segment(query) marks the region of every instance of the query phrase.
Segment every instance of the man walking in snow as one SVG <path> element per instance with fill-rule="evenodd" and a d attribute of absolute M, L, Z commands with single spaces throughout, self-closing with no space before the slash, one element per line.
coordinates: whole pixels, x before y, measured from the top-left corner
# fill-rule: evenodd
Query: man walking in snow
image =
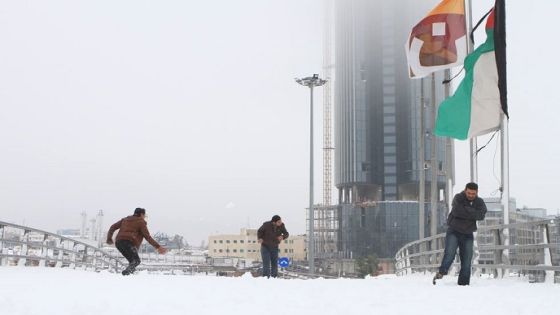
<path fill-rule="evenodd" d="M 270 221 L 264 222 L 262 226 L 257 231 L 258 241 L 261 245 L 261 254 L 263 266 L 263 277 L 271 278 L 270 277 L 276 278 L 278 274 L 278 263 L 279 245 L 281 241 L 288 238 L 289 234 L 280 216 L 274 215 Z"/>
<path fill-rule="evenodd" d="M 473 232 L 477 231 L 477 226 L 476 221 L 483 220 L 487 211 L 485 203 L 478 195 L 478 185 L 475 183 L 468 183 L 464 191 L 456 195 L 452 202 L 452 209 L 447 219 L 448 229 L 446 233 L 444 256 L 442 260 L 441 265 L 433 280 L 433 284 L 436 285 L 436 280 L 440 279 L 447 274 L 450 267 L 455 259 L 457 248 L 459 248 L 459 255 L 461 263 L 461 267 L 458 282 L 459 285 L 470 285 L 471 266 L 473 255 L 473 247 L 474 237 Z"/>
<path fill-rule="evenodd" d="M 138 254 L 138 250 L 144 238 L 161 254 L 165 254 L 167 250 L 161 246 L 150 236 L 145 219 L 146 215 L 145 209 L 141 208 L 136 208 L 133 215 L 123 218 L 111 226 L 108 232 L 106 244 L 113 244 L 112 236 L 118 228 L 119 231 L 116 237 L 116 247 L 120 252 L 128 261 L 129 265 L 126 269 L 122 271 L 122 275 L 128 275 L 134 273 L 135 269 L 140 263 L 140 259 Z"/>

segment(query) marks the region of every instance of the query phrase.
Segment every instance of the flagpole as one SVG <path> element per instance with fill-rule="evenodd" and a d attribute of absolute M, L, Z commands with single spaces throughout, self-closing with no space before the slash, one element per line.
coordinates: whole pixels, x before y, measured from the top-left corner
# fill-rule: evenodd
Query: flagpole
<path fill-rule="evenodd" d="M 477 183 L 478 181 L 478 157 L 477 152 L 478 148 L 477 139 L 476 137 L 471 137 L 469 141 L 470 153 L 470 181 Z M 465 0 L 465 18 L 467 34 L 467 54 L 471 54 L 474 49 L 474 43 L 471 39 L 470 36 L 473 30 L 472 13 L 472 4 L 471 0 Z M 477 237 L 477 232 L 474 233 L 473 250 L 473 263 L 478 265 L 479 259 L 479 255 Z M 476 270 L 475 274 L 478 272 Z"/>
<path fill-rule="evenodd" d="M 432 102 L 431 111 L 431 123 L 432 123 L 430 136 L 431 134 L 431 155 L 430 160 L 431 176 L 430 199 L 431 203 L 430 210 L 430 236 L 435 236 L 437 233 L 437 203 L 439 195 L 438 192 L 438 183 L 437 179 L 438 175 L 437 152 L 437 141 L 435 133 L 435 128 L 437 107 L 435 85 L 435 73 L 431 73 L 431 98 Z"/>
<path fill-rule="evenodd" d="M 478 182 L 478 173 L 477 138 L 473 137 L 469 139 L 470 145 L 470 182 Z M 472 18 L 472 4 L 471 0 L 464 0 L 465 12 L 465 18 L 467 33 L 467 54 L 473 53 L 474 47 L 474 43 L 470 39 L 470 35 L 472 32 L 473 27 Z"/>
<path fill-rule="evenodd" d="M 505 0 L 496 1 L 494 9 L 495 17 L 495 37 L 495 45 L 499 52 L 495 51 L 496 63 L 498 64 L 500 97 L 502 107 L 501 122 L 501 142 L 502 190 L 503 224 L 507 225 L 511 222 L 509 221 L 510 205 L 510 188 L 509 165 L 509 118 L 507 114 L 507 90 L 506 59 L 506 33 L 505 26 L 506 21 Z M 510 263 L 509 258 L 509 249 L 506 247 L 510 245 L 509 228 L 503 228 L 503 236 L 505 248 L 503 252 L 504 259 L 503 263 L 507 265 Z M 509 275 L 509 270 L 505 267 L 503 275 Z"/>
<path fill-rule="evenodd" d="M 418 138 L 419 148 L 418 152 L 419 156 L 419 239 L 422 239 L 426 237 L 425 234 L 425 136 L 424 109 L 425 105 L 424 88 L 424 81 L 423 77 L 420 81 L 420 97 L 419 120 L 419 127 Z"/>
<path fill-rule="evenodd" d="M 501 131 L 501 160 L 502 168 L 501 172 L 502 182 L 502 196 L 501 200 L 503 208 L 503 224 L 505 225 L 509 224 L 510 193 L 509 170 L 509 121 L 505 114 L 502 114 Z M 503 245 L 508 247 L 510 243 L 509 236 L 509 228 L 503 228 Z M 506 247 L 502 253 L 506 261 L 502 262 L 509 265 L 509 251 Z M 507 269 L 502 276 L 509 274 L 508 273 Z"/>
<path fill-rule="evenodd" d="M 447 207 L 447 211 L 446 216 L 447 217 L 451 210 L 453 195 L 452 191 L 454 183 L 454 141 L 452 137 L 447 137 L 446 140 L 446 177 L 445 199 Z M 450 83 L 445 84 L 444 97 L 446 100 L 450 95 Z M 449 69 L 445 71 L 445 80 L 449 80 L 451 77 L 451 72 Z"/>

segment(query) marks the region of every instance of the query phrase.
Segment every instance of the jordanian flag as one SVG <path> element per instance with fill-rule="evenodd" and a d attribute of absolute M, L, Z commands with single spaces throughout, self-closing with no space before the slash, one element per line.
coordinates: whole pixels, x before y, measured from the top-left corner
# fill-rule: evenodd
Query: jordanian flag
<path fill-rule="evenodd" d="M 464 59 L 467 55 L 467 39 L 466 34 L 464 0 L 444 0 L 436 7 L 412 29 L 409 39 L 405 45 L 406 52 L 409 68 L 409 76 L 412 78 L 422 78 L 436 71 L 443 70 L 462 65 Z"/>
<path fill-rule="evenodd" d="M 488 133 L 499 129 L 503 113 L 508 117 L 507 99 L 506 66 L 505 17 L 505 9 L 504 0 L 497 0 L 493 9 L 487 19 L 486 28 L 487 40 L 472 53 L 468 55 L 464 62 L 465 76 L 453 96 L 444 101 L 439 108 L 435 131 L 436 135 L 450 137 L 462 140 Z"/>

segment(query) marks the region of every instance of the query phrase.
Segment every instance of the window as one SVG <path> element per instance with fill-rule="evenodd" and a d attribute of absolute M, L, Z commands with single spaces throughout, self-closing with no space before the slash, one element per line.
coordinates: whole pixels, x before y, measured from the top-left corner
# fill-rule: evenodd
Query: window
<path fill-rule="evenodd" d="M 285 249 L 284 252 L 287 253 L 288 253 L 288 249 Z"/>
<path fill-rule="evenodd" d="M 385 169 L 385 173 L 393 174 L 397 172 L 397 170 L 396 166 L 385 166 L 384 171 Z"/>
<path fill-rule="evenodd" d="M 227 242 L 229 245 L 230 241 L 231 240 L 226 240 L 226 244 Z"/>
<path fill-rule="evenodd" d="M 289 242 L 286 240 L 284 240 L 284 243 L 287 244 Z"/>
<path fill-rule="evenodd" d="M 385 127 L 384 125 L 383 131 L 384 129 L 384 133 L 395 133 L 396 131 L 396 130 L 395 126 L 386 125 Z"/>
<path fill-rule="evenodd" d="M 396 164 L 396 156 L 385 156 L 384 158 L 384 162 L 388 164 Z"/>
<path fill-rule="evenodd" d="M 392 186 L 386 186 L 385 189 L 385 193 L 388 194 L 396 194 L 397 192 L 396 187 Z"/>
<path fill-rule="evenodd" d="M 215 245 L 217 242 L 216 240 L 213 241 Z"/>
<path fill-rule="evenodd" d="M 236 244 L 237 242 L 237 240 L 235 240 L 232 242 Z"/>
<path fill-rule="evenodd" d="M 219 243 L 222 244 L 223 242 L 223 240 L 219 240 Z"/>
<path fill-rule="evenodd" d="M 385 183 L 388 184 L 396 184 L 396 176 L 386 176 L 385 179 Z"/>
<path fill-rule="evenodd" d="M 240 240 L 240 243 L 243 244 L 244 242 L 244 240 Z"/>
<path fill-rule="evenodd" d="M 226 249 L 226 253 L 229 253 L 230 252 L 229 249 Z"/>
<path fill-rule="evenodd" d="M 395 124 L 396 122 L 396 117 L 394 116 L 387 116 L 386 118 L 385 116 L 384 123 L 387 124 Z"/>
<path fill-rule="evenodd" d="M 394 96 L 384 96 L 383 98 L 384 104 L 394 104 L 396 101 L 396 97 Z"/>
<path fill-rule="evenodd" d="M 224 251 L 221 249 L 219 249 L 219 252 L 222 253 Z"/>
<path fill-rule="evenodd" d="M 385 86 L 393 84 L 395 84 L 395 77 L 393 76 L 386 76 L 383 78 L 383 82 Z M 394 52 L 392 53 L 391 54 L 391 55 L 395 53 Z"/>
<path fill-rule="evenodd" d="M 396 143 L 396 136 L 385 136 L 384 138 L 384 142 L 388 144 L 391 144 Z"/>
<path fill-rule="evenodd" d="M 384 149 L 384 153 L 389 154 L 395 154 L 396 152 L 396 147 L 394 146 L 385 146 Z"/>
<path fill-rule="evenodd" d="M 386 114 L 395 114 L 396 110 L 395 112 L 395 107 L 393 106 L 384 106 L 383 109 L 383 113 Z"/>
<path fill-rule="evenodd" d="M 232 252 L 237 253 L 237 250 L 235 249 L 232 250 L 234 251 Z"/>
<path fill-rule="evenodd" d="M 244 249 L 240 249 L 240 253 L 244 253 Z"/>

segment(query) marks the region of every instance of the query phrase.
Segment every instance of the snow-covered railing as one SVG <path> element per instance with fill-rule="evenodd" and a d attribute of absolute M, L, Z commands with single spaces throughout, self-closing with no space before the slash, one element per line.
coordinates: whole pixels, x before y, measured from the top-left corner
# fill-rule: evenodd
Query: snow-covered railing
<path fill-rule="evenodd" d="M 6 266 L 10 265 L 19 266 L 37 266 L 78 268 L 94 270 L 104 270 L 117 271 L 121 269 L 123 264 L 120 258 L 115 257 L 104 251 L 94 246 L 69 238 L 41 230 L 0 221 L 0 266 Z"/>
<path fill-rule="evenodd" d="M 560 276 L 560 218 L 516 223 L 506 225 L 484 226 L 479 228 L 475 238 L 473 270 L 477 273 L 493 274 L 497 278 L 512 272 L 527 275 L 539 281 L 555 282 L 555 274 Z M 420 272 L 436 272 L 443 256 L 445 240 L 445 233 L 443 233 L 405 244 L 395 255 L 397 275 L 407 275 Z M 455 260 L 454 268 L 458 266 L 458 260 Z"/>

